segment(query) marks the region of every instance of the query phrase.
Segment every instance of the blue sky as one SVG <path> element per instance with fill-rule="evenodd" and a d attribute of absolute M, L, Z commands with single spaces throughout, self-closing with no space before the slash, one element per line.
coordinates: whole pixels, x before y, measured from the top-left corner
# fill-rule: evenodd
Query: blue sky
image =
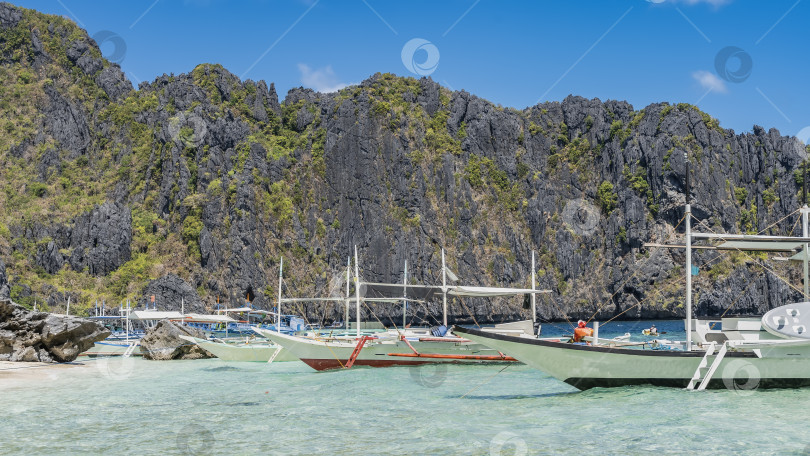
<path fill-rule="evenodd" d="M 810 0 L 618 0 L 517 2 L 498 0 L 408 1 L 370 0 L 149 0 L 143 1 L 15 0 L 18 5 L 71 18 L 99 39 L 103 54 L 118 61 L 134 85 L 166 73 L 185 73 L 200 63 L 219 63 L 240 77 L 274 82 L 282 100 L 289 88 L 303 85 L 325 92 L 363 80 L 378 71 L 407 76 L 428 75 L 451 90 L 464 90 L 503 105 L 521 109 L 542 101 L 561 100 L 571 93 L 591 98 L 628 100 L 637 109 L 658 101 L 693 103 L 720 120 L 721 125 L 739 132 L 749 131 L 756 124 L 807 140 L 810 135 L 810 60 L 806 20 L 810 15 Z"/>

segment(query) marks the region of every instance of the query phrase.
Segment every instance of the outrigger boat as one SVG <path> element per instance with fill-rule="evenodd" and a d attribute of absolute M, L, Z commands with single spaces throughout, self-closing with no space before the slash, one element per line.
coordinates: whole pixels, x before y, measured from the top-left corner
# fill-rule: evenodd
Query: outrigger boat
<path fill-rule="evenodd" d="M 95 308 L 95 315 L 87 317 L 104 325 L 112 333 L 109 337 L 102 341 L 95 342 L 93 346 L 78 356 L 91 358 L 117 356 L 142 356 L 138 348 L 141 339 L 144 335 L 148 319 L 140 318 L 137 311 L 132 310 L 128 300 L 125 308 L 122 304 L 118 309 L 118 315 L 106 314 L 104 306 Z"/>
<path fill-rule="evenodd" d="M 687 162 L 685 246 L 686 258 L 686 341 L 659 347 L 667 350 L 610 347 L 600 343 L 596 334 L 589 345 L 575 344 L 488 333 L 475 329 L 456 327 L 454 332 L 473 341 L 490 346 L 581 390 L 597 387 L 613 387 L 644 384 L 702 390 L 708 388 L 750 389 L 810 386 L 810 302 L 784 305 L 771 310 L 761 318 L 721 318 L 721 329 L 711 329 L 709 323 L 692 318 L 692 241 L 703 240 L 712 245 L 702 247 L 720 250 L 790 252 L 792 261 L 802 261 L 804 269 L 804 297 L 808 300 L 808 264 L 810 237 L 808 230 L 808 216 L 810 209 L 806 204 L 801 208 L 802 232 L 801 237 L 702 233 L 691 231 L 691 208 L 689 196 L 689 170 Z"/>
<path fill-rule="evenodd" d="M 355 277 L 356 333 L 352 335 L 335 335 L 313 334 L 309 337 L 285 334 L 254 327 L 256 332 L 288 350 L 299 359 L 318 371 L 359 366 L 383 367 L 435 363 L 489 363 L 516 362 L 515 359 L 500 352 L 447 331 L 447 296 L 468 297 L 494 297 L 527 294 L 531 295 L 534 310 L 535 294 L 549 292 L 546 290 L 527 289 L 507 288 L 473 287 L 447 285 L 448 272 L 454 278 L 444 263 L 444 252 L 442 252 L 443 268 L 443 286 L 433 286 L 408 284 L 406 279 L 402 285 L 360 282 L 357 252 L 355 248 Z M 410 328 L 396 329 L 374 334 L 361 334 L 360 307 L 361 300 L 360 291 L 363 287 L 368 293 L 389 294 L 394 290 L 401 290 L 406 298 L 365 298 L 361 301 L 379 301 L 390 302 L 404 300 L 405 304 L 442 294 L 444 305 L 443 325 L 432 328 Z M 524 322 L 509 323 L 484 330 L 515 334 L 533 334 L 533 322 L 529 320 Z M 347 267 L 347 298 L 322 298 L 330 300 L 345 300 L 347 305 L 347 323 L 349 298 L 348 278 L 349 272 Z M 281 271 L 280 267 L 279 292 L 279 306 L 286 300 L 281 298 Z"/>
<path fill-rule="evenodd" d="M 246 338 L 242 340 L 230 342 L 200 339 L 194 337 L 181 335 L 180 338 L 189 342 L 197 345 L 211 353 L 223 361 L 248 362 L 267 362 L 272 359 L 275 361 L 297 361 L 298 359 L 288 351 L 283 349 L 278 345 L 268 343 L 266 340 L 260 341 L 250 340 Z"/>

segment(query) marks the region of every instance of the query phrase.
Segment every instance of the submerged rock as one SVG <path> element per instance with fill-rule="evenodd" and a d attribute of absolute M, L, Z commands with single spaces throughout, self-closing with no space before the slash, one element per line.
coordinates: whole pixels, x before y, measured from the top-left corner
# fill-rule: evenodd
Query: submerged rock
<path fill-rule="evenodd" d="M 92 347 L 95 342 L 103 340 L 111 334 L 100 324 L 83 318 L 29 311 L 7 299 L 0 299 L 0 361 L 51 362 L 71 362 L 81 353 Z"/>
<path fill-rule="evenodd" d="M 178 337 L 182 335 L 205 339 L 206 337 L 202 330 L 181 325 L 175 322 L 165 320 L 160 322 L 154 327 L 149 329 L 141 341 L 140 347 L 145 359 L 154 360 L 195 359 L 212 358 L 216 356 L 198 346 L 184 340 Z"/>

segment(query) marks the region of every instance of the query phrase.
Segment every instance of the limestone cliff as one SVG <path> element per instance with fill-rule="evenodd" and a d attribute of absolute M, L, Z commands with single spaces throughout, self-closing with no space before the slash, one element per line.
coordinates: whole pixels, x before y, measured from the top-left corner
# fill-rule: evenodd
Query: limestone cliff
<path fill-rule="evenodd" d="M 522 109 L 504 108 L 463 91 L 453 92 L 430 80 L 375 74 L 359 85 L 328 94 L 294 88 L 280 103 L 273 84 L 239 79 L 219 65 L 201 64 L 188 74 L 163 76 L 134 90 L 116 65 L 105 60 L 92 38 L 68 20 L 2 4 L 0 8 L 0 72 L 7 83 L 0 87 L 1 118 L 0 161 L 7 177 L 0 184 L 0 255 L 7 264 L 11 297 L 29 306 L 34 299 L 58 307 L 70 296 L 85 308 L 95 301 L 141 300 L 150 281 L 174 274 L 149 290 L 169 290 L 157 302 L 178 308 L 181 296 L 194 307 L 250 303 L 266 309 L 274 299 L 279 258 L 285 256 L 286 295 L 339 294 L 347 257 L 357 244 L 364 279 L 399 282 L 406 259 L 414 282 L 440 283 L 440 249 L 446 248 L 450 266 L 466 284 L 530 286 L 530 250 L 537 250 L 539 285 L 554 292 L 538 301 L 542 318 L 672 317 L 682 315 L 682 251 L 645 250 L 642 243 L 675 240 L 682 229 L 686 153 L 692 165 L 694 212 L 704 229 L 722 232 L 781 232 L 768 226 L 785 217 L 788 228 L 795 223 L 800 179 L 794 176 L 807 154 L 800 141 L 757 126 L 749 133 L 736 133 L 690 104 L 653 104 L 638 110 L 626 102 L 575 97 Z M 799 297 L 776 273 L 797 284 L 795 273 L 756 257 L 699 252 L 694 261 L 702 268 L 696 282 L 697 313 L 755 313 Z M 451 320 L 484 322 L 528 317 L 521 298 L 507 301 L 451 301 Z M 343 316 L 338 305 L 315 304 L 291 309 L 319 322 Z M 399 306 L 377 306 L 363 318 L 399 318 Z M 439 315 L 440 302 L 411 308 L 421 317 Z"/>

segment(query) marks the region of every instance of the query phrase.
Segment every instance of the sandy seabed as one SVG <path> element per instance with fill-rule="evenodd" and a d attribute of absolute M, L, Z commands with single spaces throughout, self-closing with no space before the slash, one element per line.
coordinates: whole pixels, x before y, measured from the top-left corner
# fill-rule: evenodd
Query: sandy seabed
<path fill-rule="evenodd" d="M 92 366 L 81 362 L 63 363 L 18 362 L 0 361 L 0 388 L 22 386 L 40 381 L 51 381 L 57 379 L 60 373 L 64 373 L 68 369 L 87 369 Z"/>

